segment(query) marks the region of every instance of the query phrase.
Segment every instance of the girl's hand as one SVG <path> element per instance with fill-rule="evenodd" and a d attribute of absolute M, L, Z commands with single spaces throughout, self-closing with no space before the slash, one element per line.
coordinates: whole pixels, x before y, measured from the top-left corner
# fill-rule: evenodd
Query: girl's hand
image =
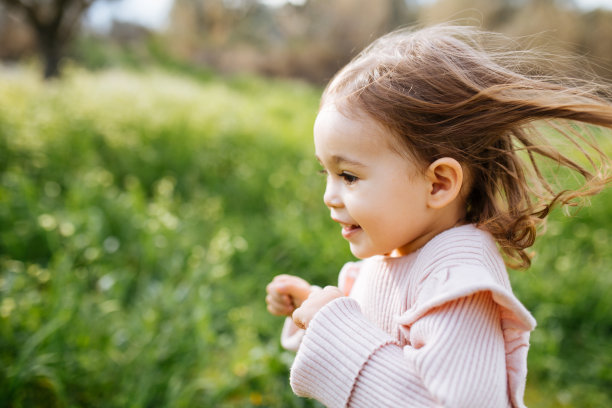
<path fill-rule="evenodd" d="M 296 276 L 288 275 L 278 275 L 266 287 L 267 294 L 266 298 L 267 308 L 271 314 L 281 316 L 291 316 L 295 309 L 301 306 L 303 302 L 307 299 L 313 289 L 309 283 L 303 279 Z"/>
<path fill-rule="evenodd" d="M 292 317 L 295 324 L 302 329 L 306 329 L 316 313 L 328 303 L 337 298 L 345 296 L 337 287 L 331 286 L 324 287 L 324 289 L 312 292 L 310 296 L 303 303 L 300 307 L 293 312 Z"/>

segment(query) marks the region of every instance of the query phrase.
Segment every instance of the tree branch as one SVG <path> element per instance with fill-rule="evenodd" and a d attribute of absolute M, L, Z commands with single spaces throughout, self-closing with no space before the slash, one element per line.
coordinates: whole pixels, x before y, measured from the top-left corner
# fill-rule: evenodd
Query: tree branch
<path fill-rule="evenodd" d="M 4 3 L 16 9 L 20 9 L 24 11 L 27 19 L 37 31 L 43 30 L 44 26 L 39 16 L 38 9 L 35 5 L 28 1 L 16 0 L 3 0 Z"/>

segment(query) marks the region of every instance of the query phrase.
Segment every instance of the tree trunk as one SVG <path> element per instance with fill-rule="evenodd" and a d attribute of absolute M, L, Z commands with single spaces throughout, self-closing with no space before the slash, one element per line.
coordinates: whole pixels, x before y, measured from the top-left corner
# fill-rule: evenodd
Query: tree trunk
<path fill-rule="evenodd" d="M 59 77 L 60 75 L 59 65 L 62 57 L 61 49 L 62 45 L 57 39 L 56 33 L 52 33 L 51 30 L 39 30 L 37 33 L 39 47 L 43 61 L 44 66 L 43 75 L 46 80 Z"/>

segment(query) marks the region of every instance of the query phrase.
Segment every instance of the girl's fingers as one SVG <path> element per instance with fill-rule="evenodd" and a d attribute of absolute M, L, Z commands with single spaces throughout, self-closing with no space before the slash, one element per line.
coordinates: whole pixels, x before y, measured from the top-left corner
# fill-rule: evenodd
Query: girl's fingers
<path fill-rule="evenodd" d="M 267 308 L 269 312 L 275 315 L 289 315 L 293 312 L 294 308 L 290 298 L 287 295 L 277 296 L 268 295 L 266 298 Z"/>
<path fill-rule="evenodd" d="M 303 279 L 296 276 L 282 274 L 284 275 L 277 275 L 266 287 L 267 296 L 266 299 L 270 313 L 277 315 L 283 315 L 290 316 L 294 309 L 300 306 L 304 300 L 308 297 L 313 289 L 309 283 Z"/>
<path fill-rule="evenodd" d="M 274 290 L 269 290 L 267 293 L 266 299 L 270 298 L 277 302 L 281 303 L 290 304 L 292 303 L 292 300 L 290 296 L 286 294 L 280 293 Z"/>
<path fill-rule="evenodd" d="M 343 296 L 342 292 L 337 288 L 332 286 L 328 286 L 321 290 L 314 291 L 310 297 L 298 308 L 293 312 L 292 317 L 295 324 L 302 329 L 306 329 L 316 313 L 324 306 L 335 299 Z"/>
<path fill-rule="evenodd" d="M 275 307 L 285 307 L 290 305 L 290 302 L 288 302 L 282 297 L 280 297 L 272 295 L 268 295 L 266 298 L 266 303 Z"/>
<path fill-rule="evenodd" d="M 279 285 L 274 285 L 273 289 L 282 294 L 286 294 L 290 296 L 295 300 L 298 305 L 302 303 L 310 294 L 313 288 L 308 284 L 304 284 L 301 282 L 292 282 L 285 282 Z"/>
<path fill-rule="evenodd" d="M 292 314 L 293 310 L 292 308 L 282 308 L 278 309 L 268 304 L 267 308 L 268 312 L 276 316 L 289 316 Z"/>

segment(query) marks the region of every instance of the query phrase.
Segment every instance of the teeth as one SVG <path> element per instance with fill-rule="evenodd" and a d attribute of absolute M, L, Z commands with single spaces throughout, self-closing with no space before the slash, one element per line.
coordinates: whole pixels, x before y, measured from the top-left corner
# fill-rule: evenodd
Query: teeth
<path fill-rule="evenodd" d="M 342 228 L 347 229 L 352 229 L 359 228 L 359 225 L 357 224 L 351 224 L 345 223 L 338 221 L 337 221 L 341 226 Z"/>

